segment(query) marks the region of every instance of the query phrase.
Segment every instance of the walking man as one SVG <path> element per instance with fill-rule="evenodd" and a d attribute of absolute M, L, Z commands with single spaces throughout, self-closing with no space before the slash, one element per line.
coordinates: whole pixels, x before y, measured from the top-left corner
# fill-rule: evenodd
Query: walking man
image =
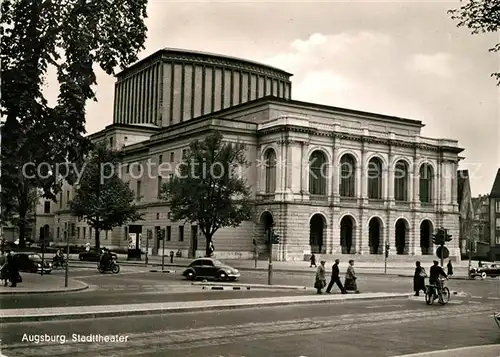
<path fill-rule="evenodd" d="M 334 264 L 332 266 L 332 272 L 331 279 L 328 286 L 326 290 L 326 293 L 331 293 L 331 289 L 332 289 L 334 284 L 337 284 L 342 294 L 346 294 L 347 293 L 344 288 L 341 282 L 339 275 L 339 259 L 336 259 Z"/>

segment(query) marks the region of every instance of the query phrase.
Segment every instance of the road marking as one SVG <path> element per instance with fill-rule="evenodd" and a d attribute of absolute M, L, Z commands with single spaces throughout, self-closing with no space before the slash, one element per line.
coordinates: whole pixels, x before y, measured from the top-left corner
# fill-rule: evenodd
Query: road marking
<path fill-rule="evenodd" d="M 471 296 L 472 299 L 481 299 L 484 297 L 480 296 Z"/>
<path fill-rule="evenodd" d="M 497 300 L 499 300 L 500 298 L 496 297 L 488 297 L 488 299 Z"/>
<path fill-rule="evenodd" d="M 375 309 L 385 307 L 402 307 L 405 305 L 400 305 L 395 304 L 391 305 L 379 305 L 365 306 L 365 308 L 370 309 Z"/>

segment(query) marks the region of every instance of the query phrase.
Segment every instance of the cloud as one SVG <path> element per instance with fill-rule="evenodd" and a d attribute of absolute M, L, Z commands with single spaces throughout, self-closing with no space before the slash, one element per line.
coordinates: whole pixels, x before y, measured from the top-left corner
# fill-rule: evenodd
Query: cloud
<path fill-rule="evenodd" d="M 453 56 L 447 53 L 439 52 L 440 53 L 428 54 L 416 54 L 411 57 L 407 63 L 406 68 L 408 71 L 426 75 L 437 76 L 444 78 L 448 78 L 453 76 L 455 71 L 454 68 L 454 60 Z"/>

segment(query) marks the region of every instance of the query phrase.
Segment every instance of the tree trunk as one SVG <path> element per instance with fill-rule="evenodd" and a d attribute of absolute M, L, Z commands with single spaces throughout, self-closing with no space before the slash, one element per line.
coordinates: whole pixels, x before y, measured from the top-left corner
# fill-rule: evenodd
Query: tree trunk
<path fill-rule="evenodd" d="M 94 228 L 95 230 L 95 246 L 98 251 L 100 247 L 100 229 L 98 228 Z"/>
<path fill-rule="evenodd" d="M 210 257 L 211 256 L 213 252 L 211 246 L 212 240 L 212 236 L 208 236 L 207 234 L 206 239 L 206 257 Z"/>
<path fill-rule="evenodd" d="M 18 224 L 19 232 L 19 248 L 25 248 L 26 246 L 25 238 L 26 230 L 26 222 L 24 218 L 25 217 L 21 217 Z"/>

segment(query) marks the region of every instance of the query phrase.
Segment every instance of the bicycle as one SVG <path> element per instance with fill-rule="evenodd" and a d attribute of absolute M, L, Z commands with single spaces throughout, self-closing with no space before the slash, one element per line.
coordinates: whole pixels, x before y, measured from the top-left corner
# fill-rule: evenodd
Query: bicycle
<path fill-rule="evenodd" d="M 432 305 L 435 300 L 438 299 L 438 302 L 442 305 L 447 304 L 450 300 L 451 295 L 449 289 L 443 283 L 448 279 L 440 278 L 441 288 L 440 288 L 434 284 L 430 285 L 426 285 L 425 300 L 428 305 Z"/>

